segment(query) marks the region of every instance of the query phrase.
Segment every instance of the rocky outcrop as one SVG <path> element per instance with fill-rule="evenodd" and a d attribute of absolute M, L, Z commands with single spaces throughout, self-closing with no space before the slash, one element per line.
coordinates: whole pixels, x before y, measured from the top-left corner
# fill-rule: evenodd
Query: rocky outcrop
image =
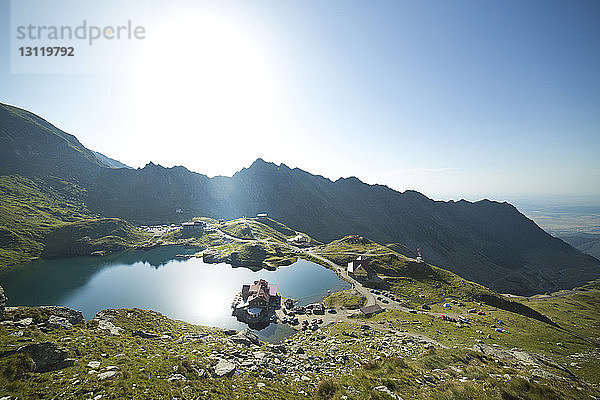
<path fill-rule="evenodd" d="M 5 307 L 7 299 L 4 293 L 4 290 L 1 285 L 0 288 L 0 320 L 3 320 L 5 316 Z"/>
<path fill-rule="evenodd" d="M 123 329 L 119 327 L 114 325 L 112 322 L 103 320 L 96 320 L 98 321 L 97 330 L 108 334 L 114 336 L 119 336 Z"/>
<path fill-rule="evenodd" d="M 221 256 L 221 252 L 215 249 L 207 249 L 202 252 L 202 257 L 204 262 L 207 263 L 219 263 L 226 262 L 226 257 Z"/>
<path fill-rule="evenodd" d="M 74 325 L 76 325 L 84 323 L 84 319 L 83 314 L 79 311 L 60 306 L 39 306 L 42 315 L 48 316 L 45 322 L 39 324 L 40 328 L 46 331 L 50 331 L 56 329 L 72 329 Z"/>
<path fill-rule="evenodd" d="M 478 343 L 471 350 L 477 351 L 492 357 L 514 363 L 515 364 L 520 367 L 548 367 L 556 369 L 565 373 L 574 378 L 576 377 L 570 370 L 545 356 L 540 354 L 526 352 L 519 349 L 509 349 Z"/>
<path fill-rule="evenodd" d="M 72 324 L 66 318 L 57 316 L 55 315 L 51 315 L 47 321 L 47 324 L 48 328 L 52 329 L 56 329 L 60 328 L 65 329 L 70 329 L 72 328 Z"/>
<path fill-rule="evenodd" d="M 79 325 L 85 323 L 82 313 L 79 311 L 60 306 L 40 306 L 35 308 L 36 312 L 32 313 L 30 317 L 21 318 L 22 314 L 28 312 L 29 307 L 3 307 L 2 325 L 6 326 L 27 327 L 33 324 L 42 331 L 47 332 L 57 329 L 72 329 L 74 325 Z"/>
<path fill-rule="evenodd" d="M 33 371 L 38 372 L 45 372 L 57 370 L 68 367 L 73 366 L 75 360 L 68 357 L 68 352 L 60 347 L 55 343 L 51 342 L 41 342 L 43 343 L 30 344 L 19 348 L 16 352 L 26 354 L 33 360 Z"/>
<path fill-rule="evenodd" d="M 103 310 L 98 312 L 96 316 L 89 322 L 93 322 L 97 323 L 96 330 L 100 332 L 115 336 L 119 336 L 123 329 L 113 324 L 115 314 L 115 310 Z"/>
<path fill-rule="evenodd" d="M 260 341 L 257 335 L 249 329 L 246 329 L 241 331 L 235 335 L 230 337 L 230 340 L 235 343 L 242 344 L 247 346 L 254 345 L 260 345 Z"/>
<path fill-rule="evenodd" d="M 59 317 L 65 320 L 72 325 L 76 325 L 84 322 L 84 318 L 82 313 L 80 311 L 71 309 L 66 307 L 58 306 L 42 306 L 38 308 L 43 312 L 45 312 L 54 316 Z"/>

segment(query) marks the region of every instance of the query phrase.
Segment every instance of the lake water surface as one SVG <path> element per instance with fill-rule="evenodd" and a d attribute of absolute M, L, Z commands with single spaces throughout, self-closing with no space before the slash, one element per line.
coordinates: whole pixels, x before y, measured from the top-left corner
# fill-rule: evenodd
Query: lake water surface
<path fill-rule="evenodd" d="M 335 291 L 350 288 L 349 284 L 338 278 L 334 272 L 309 261 L 301 260 L 287 267 L 280 267 L 275 271 L 255 271 L 242 267 L 233 267 L 227 264 L 206 264 L 200 259 L 173 259 L 177 253 L 194 253 L 193 249 L 170 246 L 144 251 L 127 251 L 103 257 L 83 257 L 49 260 L 38 260 L 1 272 L 0 281 L 9 299 L 7 305 L 60 305 L 82 311 L 86 319 L 90 319 L 100 310 L 110 308 L 129 308 L 136 307 L 158 311 L 171 318 L 179 319 L 196 324 L 225 328 L 242 329 L 247 327 L 231 316 L 231 303 L 234 295 L 240 291 L 242 285 L 261 278 L 277 285 L 281 296 L 299 299 L 301 305 L 321 300 L 328 290 Z M 289 334 L 292 328 L 279 324 L 273 324 L 257 333 L 264 339 L 273 341 Z"/>

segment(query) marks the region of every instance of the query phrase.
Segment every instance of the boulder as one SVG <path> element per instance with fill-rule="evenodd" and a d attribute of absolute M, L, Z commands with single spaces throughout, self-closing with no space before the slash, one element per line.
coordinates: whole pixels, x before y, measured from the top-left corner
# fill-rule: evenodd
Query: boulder
<path fill-rule="evenodd" d="M 59 347 L 56 343 L 50 342 L 43 342 L 41 343 L 31 344 L 21 347 L 16 351 L 19 353 L 24 353 L 30 356 L 34 363 L 34 372 L 44 372 L 57 370 L 74 365 L 74 360 L 69 358 L 66 350 Z"/>
<path fill-rule="evenodd" d="M 16 322 L 16 324 L 21 326 L 24 327 L 30 326 L 33 322 L 33 318 L 29 317 L 25 318 L 24 318 Z"/>
<path fill-rule="evenodd" d="M 214 369 L 214 373 L 215 377 L 232 377 L 235 372 L 236 367 L 235 364 L 229 361 L 224 359 L 220 359 Z"/>
<path fill-rule="evenodd" d="M 119 327 L 114 324 L 115 318 L 118 314 L 117 310 L 108 309 L 106 310 L 102 310 L 96 314 L 96 316 L 89 322 L 97 323 L 95 330 L 100 331 L 98 332 L 109 334 L 115 336 L 119 336 L 123 329 Z"/>
<path fill-rule="evenodd" d="M 132 336 L 136 336 L 147 339 L 155 339 L 159 337 L 159 335 L 151 333 L 141 330 L 135 330 L 137 331 L 133 331 Z"/>
<path fill-rule="evenodd" d="M 98 324 L 96 330 L 104 332 L 114 336 L 119 336 L 123 328 L 114 325 L 112 322 L 101 319 L 97 319 Z"/>
<path fill-rule="evenodd" d="M 113 377 L 117 375 L 118 373 L 117 371 L 111 370 L 112 371 L 108 371 L 100 373 L 96 377 L 100 380 L 108 379 Z"/>
<path fill-rule="evenodd" d="M 54 315 L 51 315 L 47 321 L 46 326 L 47 328 L 52 329 L 60 329 L 58 328 L 67 329 L 71 329 L 72 325 L 67 318 L 62 317 Z"/>
<path fill-rule="evenodd" d="M 178 381 L 186 381 L 187 379 L 184 375 L 176 373 L 169 376 L 167 379 L 169 382 Z"/>
<path fill-rule="evenodd" d="M 243 344 L 247 346 L 253 345 L 260 345 L 260 341 L 258 337 L 255 333 L 248 329 L 244 329 L 235 335 L 231 336 L 229 339 L 235 343 Z"/>
<path fill-rule="evenodd" d="M 384 393 L 391 398 L 397 400 L 402 400 L 402 398 L 398 395 L 385 386 L 378 386 L 373 388 L 373 391 L 378 392 Z"/>

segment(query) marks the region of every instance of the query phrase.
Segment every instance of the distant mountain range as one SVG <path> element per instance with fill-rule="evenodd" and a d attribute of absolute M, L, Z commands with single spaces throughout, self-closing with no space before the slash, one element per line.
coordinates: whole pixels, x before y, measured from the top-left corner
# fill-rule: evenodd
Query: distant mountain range
<path fill-rule="evenodd" d="M 264 212 L 288 225 L 306 232 L 318 240 L 327 242 L 349 234 L 359 234 L 379 242 L 403 244 L 410 249 L 421 248 L 424 258 L 429 262 L 502 292 L 530 294 L 574 286 L 600 276 L 600 261 L 577 250 L 561 240 L 550 236 L 510 204 L 484 200 L 472 203 L 467 201 L 449 202 L 434 201 L 415 191 L 399 192 L 382 185 L 368 185 L 354 177 L 333 181 L 284 164 L 276 165 L 260 159 L 230 177 L 208 177 L 181 167 L 166 168 L 151 163 L 140 169 L 132 169 L 117 161 L 85 148 L 75 137 L 64 132 L 34 114 L 12 106 L 0 105 L 0 175 L 18 175 L 41 178 L 57 177 L 85 188 L 81 196 L 89 211 L 107 217 L 120 217 L 139 224 L 175 222 L 202 215 L 229 219 Z"/>

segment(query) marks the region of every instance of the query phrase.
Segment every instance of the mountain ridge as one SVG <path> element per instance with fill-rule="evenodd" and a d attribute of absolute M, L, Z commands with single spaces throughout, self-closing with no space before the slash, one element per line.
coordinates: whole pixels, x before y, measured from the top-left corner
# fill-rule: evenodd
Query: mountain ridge
<path fill-rule="evenodd" d="M 259 158 L 230 177 L 223 176 L 209 177 L 181 166 L 166 168 L 151 162 L 139 169 L 108 168 L 74 137 L 47 123 L 34 123 L 36 116 L 29 112 L 3 105 L 0 109 L 2 156 L 0 175 L 18 174 L 40 177 L 56 176 L 72 181 L 85 189 L 82 199 L 92 213 L 108 217 L 118 217 L 140 224 L 179 222 L 197 216 L 231 219 L 265 212 L 287 225 L 308 233 L 320 241 L 327 242 L 351 234 L 360 234 L 382 243 L 399 243 L 411 249 L 421 248 L 423 255 L 429 262 L 502 292 L 529 294 L 572 287 L 600 276 L 599 260 L 578 251 L 564 242 L 549 235 L 509 203 L 486 200 L 476 201 L 435 201 L 416 191 L 399 192 L 384 185 L 364 183 L 355 177 L 331 179 L 282 164 L 278 165 Z M 55 143 L 44 151 L 44 143 Z"/>
<path fill-rule="evenodd" d="M 133 169 L 133 168 L 119 161 L 109 157 L 99 152 L 95 151 L 93 151 L 94 154 L 98 159 L 101 163 L 110 168 L 122 168 Z"/>

